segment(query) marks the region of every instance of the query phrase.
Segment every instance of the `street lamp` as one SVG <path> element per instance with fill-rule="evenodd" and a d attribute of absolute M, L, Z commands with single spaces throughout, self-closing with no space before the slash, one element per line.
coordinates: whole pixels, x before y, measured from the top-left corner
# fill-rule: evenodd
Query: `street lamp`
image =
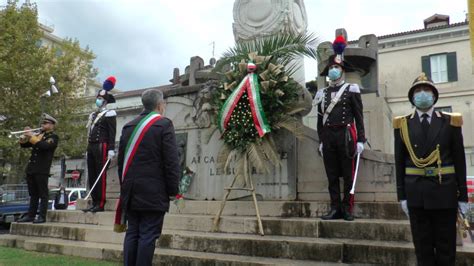
<path fill-rule="evenodd" d="M 59 91 L 57 87 L 55 85 L 55 81 L 54 77 L 51 76 L 49 80 L 49 81 L 51 85 L 50 89 L 49 89 L 44 93 L 40 96 L 41 110 L 42 113 L 46 112 L 45 111 L 45 98 L 49 97 L 53 94 L 55 94 L 59 93 Z"/>

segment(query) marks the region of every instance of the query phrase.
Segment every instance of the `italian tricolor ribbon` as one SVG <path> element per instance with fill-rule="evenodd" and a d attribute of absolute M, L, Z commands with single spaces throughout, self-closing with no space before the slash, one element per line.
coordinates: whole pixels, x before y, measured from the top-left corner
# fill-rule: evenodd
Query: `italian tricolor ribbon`
<path fill-rule="evenodd" d="M 140 120 L 140 121 L 134 129 L 129 139 L 126 147 L 124 153 L 124 159 L 122 171 L 122 177 L 119 184 L 122 184 L 122 180 L 124 180 L 126 174 L 131 164 L 139 146 L 145 134 L 152 125 L 161 118 L 161 115 L 155 112 L 150 112 L 150 113 Z M 120 198 L 117 202 L 116 210 L 114 227 L 114 231 L 119 232 L 125 231 L 125 213 L 123 213 L 122 206 Z"/>
<path fill-rule="evenodd" d="M 271 131 L 270 127 L 266 119 L 265 115 L 260 98 L 260 87 L 258 81 L 258 77 L 256 73 L 251 72 L 242 80 L 238 86 L 227 99 L 220 111 L 218 119 L 220 129 L 223 133 L 226 130 L 231 117 L 233 111 L 237 105 L 240 99 L 244 93 L 247 93 L 248 98 L 255 127 L 260 137 L 262 137 L 267 133 Z"/>

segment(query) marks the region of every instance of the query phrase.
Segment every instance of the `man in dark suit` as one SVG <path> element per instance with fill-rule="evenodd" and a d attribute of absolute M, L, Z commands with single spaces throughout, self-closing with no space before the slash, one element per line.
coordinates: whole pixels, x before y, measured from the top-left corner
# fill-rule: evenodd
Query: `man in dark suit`
<path fill-rule="evenodd" d="M 458 207 L 464 214 L 467 210 L 466 166 L 462 132 L 462 116 L 458 114 L 451 114 L 434 111 L 434 105 L 438 99 L 438 91 L 433 83 L 423 72 L 413 83 L 408 94 L 410 102 L 416 107 L 416 111 L 409 115 L 394 118 L 395 154 L 397 193 L 403 209 L 409 217 L 418 265 L 454 265 L 456 250 L 456 222 Z"/>
<path fill-rule="evenodd" d="M 180 168 L 173 124 L 168 118 L 163 117 L 165 106 L 162 91 L 151 89 L 142 93 L 142 102 L 145 110 L 136 118 L 123 127 L 119 145 L 118 164 L 118 171 L 122 186 L 120 198 L 124 213 L 128 222 L 128 226 L 124 242 L 124 265 L 151 265 L 155 248 L 155 241 L 161 234 L 165 212 L 169 210 L 170 197 L 175 196 L 178 192 L 178 186 L 180 175 Z"/>
<path fill-rule="evenodd" d="M 26 170 L 26 178 L 30 199 L 28 214 L 17 221 L 20 222 L 25 222 L 42 223 L 46 222 L 46 216 L 48 205 L 48 179 L 55 149 L 57 148 L 59 137 L 53 132 L 58 120 L 47 114 L 43 114 L 43 119 L 41 123 L 41 131 L 37 135 L 30 132 L 25 133 L 20 140 L 20 144 L 22 148 L 32 148 L 31 155 Z M 38 217 L 35 218 L 38 209 L 38 205 L 40 205 Z M 29 130 L 28 126 L 25 130 Z"/>

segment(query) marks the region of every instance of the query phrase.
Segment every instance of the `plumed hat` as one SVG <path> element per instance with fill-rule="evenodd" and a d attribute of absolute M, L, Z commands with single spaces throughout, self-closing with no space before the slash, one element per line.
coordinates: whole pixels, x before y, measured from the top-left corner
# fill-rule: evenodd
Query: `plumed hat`
<path fill-rule="evenodd" d="M 114 76 L 110 76 L 104 81 L 103 85 L 103 89 L 99 91 L 96 97 L 101 97 L 109 103 L 115 103 L 115 99 L 113 95 L 109 92 L 115 87 L 116 79 Z"/>
<path fill-rule="evenodd" d="M 326 66 L 320 74 L 322 76 L 327 76 L 328 74 L 329 67 L 333 65 L 339 65 L 345 72 L 349 72 L 353 70 L 352 69 L 349 64 L 344 58 L 344 49 L 346 48 L 347 44 L 346 40 L 345 39 L 342 35 L 338 35 L 340 36 L 337 36 L 332 45 L 335 54 L 330 56 L 328 60 L 328 62 Z"/>
<path fill-rule="evenodd" d="M 435 97 L 433 105 L 437 102 L 439 95 L 438 91 L 433 82 L 423 71 L 414 81 L 412 84 L 411 88 L 409 89 L 408 96 L 410 102 L 414 105 L 413 98 L 414 92 L 416 88 L 422 85 L 425 85 L 431 88 Z"/>

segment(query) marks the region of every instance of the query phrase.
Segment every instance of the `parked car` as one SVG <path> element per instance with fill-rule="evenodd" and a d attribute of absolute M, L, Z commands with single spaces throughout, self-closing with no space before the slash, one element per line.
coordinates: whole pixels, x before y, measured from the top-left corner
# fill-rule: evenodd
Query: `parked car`
<path fill-rule="evenodd" d="M 6 184 L 0 186 L 0 225 L 7 226 L 12 222 L 16 221 L 28 212 L 29 206 L 29 196 L 28 189 L 26 184 Z M 48 208 L 51 208 L 51 204 L 49 204 Z"/>
<path fill-rule="evenodd" d="M 75 210 L 76 208 L 76 204 L 78 199 L 83 199 L 87 196 L 86 189 L 84 188 L 66 188 L 66 193 L 68 194 L 68 198 L 69 204 L 67 209 L 70 210 Z M 52 209 L 54 209 L 54 202 L 55 197 L 59 190 L 58 188 L 54 189 L 49 190 L 49 198 L 50 202 L 52 205 Z"/>

